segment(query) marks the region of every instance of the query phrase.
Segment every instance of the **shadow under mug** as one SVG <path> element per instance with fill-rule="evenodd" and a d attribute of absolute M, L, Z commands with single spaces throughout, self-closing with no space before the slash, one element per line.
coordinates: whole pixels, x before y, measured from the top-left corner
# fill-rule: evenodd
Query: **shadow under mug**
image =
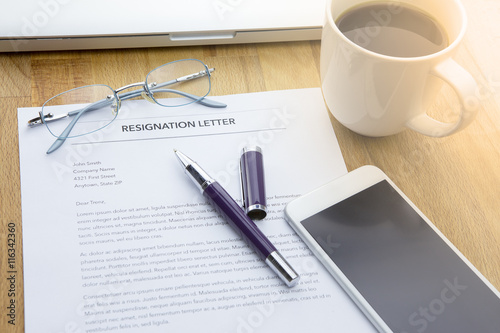
<path fill-rule="evenodd" d="M 377 137 L 395 134 L 408 128 L 432 137 L 444 137 L 463 129 L 471 123 L 479 107 L 479 102 L 475 95 L 478 87 L 471 75 L 451 58 L 462 40 L 466 30 L 467 20 L 464 8 L 458 0 L 404 0 L 397 2 L 380 2 L 387 4 L 387 11 L 379 14 L 391 15 L 391 7 L 404 3 L 428 13 L 442 25 L 448 35 L 449 43 L 447 47 L 437 53 L 416 57 L 398 57 L 382 55 L 368 50 L 351 41 L 340 31 L 335 22 L 340 16 L 351 8 L 370 2 L 365 0 L 328 0 L 326 22 L 322 33 L 320 64 L 323 95 L 330 111 L 335 118 L 346 127 L 361 135 Z M 426 111 L 444 81 L 449 84 L 457 94 L 460 104 L 458 120 L 448 123 L 439 121 L 427 115 Z"/>

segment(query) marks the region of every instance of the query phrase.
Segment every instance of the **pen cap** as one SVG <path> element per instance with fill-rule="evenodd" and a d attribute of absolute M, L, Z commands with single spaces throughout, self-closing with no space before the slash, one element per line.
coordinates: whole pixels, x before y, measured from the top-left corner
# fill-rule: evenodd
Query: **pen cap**
<path fill-rule="evenodd" d="M 240 159 L 240 168 L 242 192 L 243 207 L 248 216 L 253 220 L 261 220 L 265 218 L 267 214 L 265 184 L 262 149 L 255 145 L 254 147 L 247 147 L 243 148 Z"/>

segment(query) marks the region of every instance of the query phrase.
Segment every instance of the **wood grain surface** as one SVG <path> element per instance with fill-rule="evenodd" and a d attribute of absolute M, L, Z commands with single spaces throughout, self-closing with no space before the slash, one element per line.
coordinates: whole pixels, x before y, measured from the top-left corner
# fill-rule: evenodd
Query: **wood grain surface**
<path fill-rule="evenodd" d="M 17 119 L 17 107 L 40 106 L 47 99 L 60 92 L 83 85 L 101 83 L 116 87 L 143 80 L 150 69 L 173 60 L 185 58 L 198 58 L 217 70 L 214 76 L 212 95 L 219 95 L 320 86 L 319 67 L 320 41 L 302 42 L 165 48 L 0 54 L 0 273 L 0 332 L 24 332 L 21 203 Z M 447 138 L 440 139 L 430 138 L 408 131 L 386 138 L 366 138 L 353 133 L 331 118 L 346 163 L 349 171 L 368 163 L 380 167 L 491 282 L 496 288 L 500 290 L 500 60 L 500 2 L 491 0 L 462 0 L 470 17 L 468 34 L 455 59 L 474 76 L 480 87 L 477 93 L 481 106 L 476 120 L 466 130 Z M 429 113 L 446 119 L 457 105 L 457 97 L 450 88 L 444 86 Z M 9 307 L 11 299 L 16 302 L 15 326 L 9 323 Z M 10 275 L 15 275 L 14 284 L 9 279 Z M 16 292 L 11 298 L 8 292 Z"/>

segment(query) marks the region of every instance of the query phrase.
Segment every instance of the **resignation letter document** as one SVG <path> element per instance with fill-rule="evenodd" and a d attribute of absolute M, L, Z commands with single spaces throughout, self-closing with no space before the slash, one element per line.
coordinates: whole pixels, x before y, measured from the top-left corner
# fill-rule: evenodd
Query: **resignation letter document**
<path fill-rule="evenodd" d="M 226 109 L 213 109 L 198 105 L 174 108 L 163 108 L 145 101 L 125 101 L 117 119 L 103 130 L 84 136 L 67 140 L 60 149 L 49 155 L 45 153 L 55 139 L 45 127 L 27 128 L 26 122 L 37 115 L 39 108 L 21 108 L 18 113 L 20 146 L 26 332 L 242 332 L 374 332 L 370 324 L 284 220 L 283 208 L 290 200 L 346 173 L 346 168 L 319 89 L 284 91 L 211 97 L 228 105 Z M 236 200 L 240 202 L 239 158 L 242 147 L 257 145 L 263 150 L 268 206 L 268 218 L 255 222 L 302 277 L 295 288 L 288 288 L 215 211 L 187 177 L 173 152 L 176 148 L 196 161 L 213 177 L 217 179 Z"/>

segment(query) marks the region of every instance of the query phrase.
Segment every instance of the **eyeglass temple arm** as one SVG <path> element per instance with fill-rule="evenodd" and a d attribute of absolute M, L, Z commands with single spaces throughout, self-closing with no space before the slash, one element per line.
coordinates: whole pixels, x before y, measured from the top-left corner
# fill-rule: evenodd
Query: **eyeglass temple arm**
<path fill-rule="evenodd" d="M 208 107 L 217 108 L 223 108 L 227 107 L 227 104 L 212 100 L 208 98 L 204 97 L 197 96 L 192 94 L 186 93 L 182 91 L 170 89 L 166 90 L 158 90 L 158 88 L 164 87 L 173 84 L 177 82 L 176 79 L 165 83 L 158 84 L 154 87 L 148 88 L 156 92 L 168 92 L 180 95 L 191 99 L 200 104 Z M 118 95 L 121 100 L 125 100 L 141 96 L 144 90 L 139 89 L 137 90 L 121 94 Z"/>
<path fill-rule="evenodd" d="M 216 108 L 223 108 L 228 106 L 223 103 L 207 99 L 208 98 L 201 98 L 198 96 L 181 91 L 170 89 L 164 89 L 158 90 L 155 88 L 154 90 L 158 92 L 168 92 L 180 95 L 191 99 L 205 106 Z M 141 89 L 139 89 L 134 91 L 121 94 L 118 94 L 119 100 L 122 101 L 138 97 L 145 91 Z M 104 99 L 94 103 L 87 108 L 86 111 L 92 111 L 100 108 L 106 106 L 110 101 L 106 99 Z M 82 109 L 68 112 L 67 116 L 73 116 L 79 113 Z M 156 86 L 158 87 L 166 85 L 162 85 L 164 84 Z"/>
<path fill-rule="evenodd" d="M 155 86 L 154 92 L 163 92 L 177 94 L 190 99 L 204 106 L 215 108 L 224 108 L 228 105 L 217 101 L 211 100 L 207 98 L 203 98 L 199 96 L 191 94 L 181 91 L 170 89 L 157 89 Z M 124 100 L 132 98 L 139 97 L 144 91 L 134 91 L 125 94 L 119 95 L 121 100 Z"/>
<path fill-rule="evenodd" d="M 195 101 L 200 104 L 208 107 L 219 108 L 224 108 L 228 106 L 226 104 L 205 98 L 201 98 L 198 96 L 181 91 L 172 89 L 165 89 L 157 90 L 157 87 L 162 87 L 174 83 L 167 82 L 162 84 L 157 85 L 154 89 L 154 91 L 159 92 L 167 92 L 177 94 L 186 97 Z M 122 101 L 138 97 L 145 91 L 141 89 L 121 94 L 118 94 L 119 99 Z M 101 108 L 110 101 L 104 99 L 94 103 L 88 107 L 86 111 L 92 111 Z M 67 116 L 73 116 L 81 111 L 81 109 L 68 112 Z"/>
<path fill-rule="evenodd" d="M 86 111 L 98 109 L 93 105 L 89 105 L 89 107 L 81 109 L 77 111 L 71 111 L 73 112 L 75 116 L 61 134 L 54 142 L 51 146 L 47 151 L 46 153 L 49 154 L 56 150 L 63 144 L 73 128 L 77 122 Z M 94 103 L 95 104 L 100 104 L 101 100 L 100 102 Z"/>
<path fill-rule="evenodd" d="M 42 124 L 45 122 L 51 122 L 55 121 L 80 114 L 83 110 L 87 111 L 91 111 L 96 110 L 102 107 L 111 102 L 107 99 L 104 99 L 97 102 L 88 105 L 87 108 L 74 110 L 67 113 L 54 116 L 52 113 L 49 113 L 44 116 L 42 122 L 42 114 L 43 113 L 39 112 L 39 117 L 34 118 L 28 121 L 28 127 L 34 127 Z"/>

